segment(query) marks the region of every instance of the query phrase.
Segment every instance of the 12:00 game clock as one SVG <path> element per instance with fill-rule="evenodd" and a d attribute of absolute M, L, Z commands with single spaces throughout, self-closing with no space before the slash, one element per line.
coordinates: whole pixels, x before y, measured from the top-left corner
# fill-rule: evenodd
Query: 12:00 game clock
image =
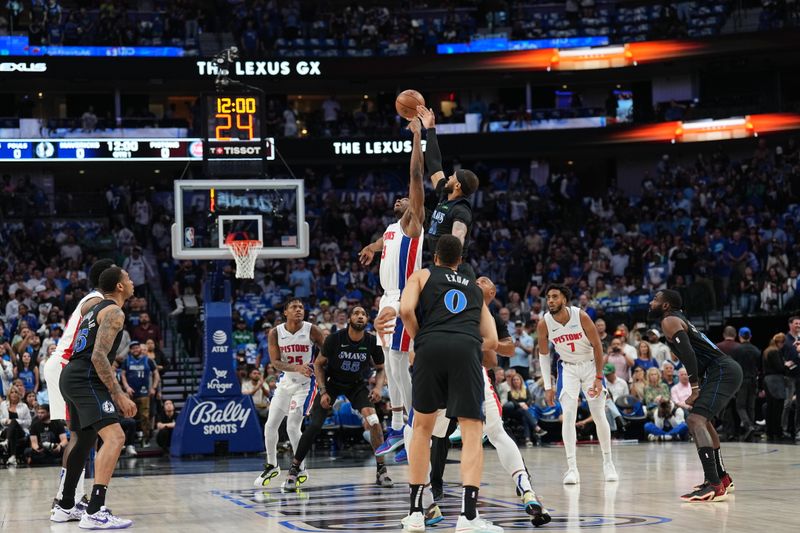
<path fill-rule="evenodd" d="M 262 103 L 260 95 L 244 93 L 221 93 L 204 96 L 206 124 L 204 158 L 210 172 L 214 174 L 259 175 L 263 173 L 264 161 L 274 159 L 273 138 L 264 138 L 262 130 Z"/>

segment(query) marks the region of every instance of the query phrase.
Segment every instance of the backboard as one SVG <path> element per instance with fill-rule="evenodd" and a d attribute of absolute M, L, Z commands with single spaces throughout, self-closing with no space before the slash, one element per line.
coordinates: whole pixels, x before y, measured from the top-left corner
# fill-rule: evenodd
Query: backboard
<path fill-rule="evenodd" d="M 266 258 L 296 258 L 309 256 L 309 229 L 305 219 L 304 184 L 302 180 L 247 180 L 176 180 L 174 184 L 175 200 L 175 222 L 172 227 L 172 254 L 175 259 L 206 259 L 229 260 L 234 258 L 225 244 L 226 236 L 234 234 L 236 240 L 248 239 L 261 241 L 263 246 L 257 257 Z"/>

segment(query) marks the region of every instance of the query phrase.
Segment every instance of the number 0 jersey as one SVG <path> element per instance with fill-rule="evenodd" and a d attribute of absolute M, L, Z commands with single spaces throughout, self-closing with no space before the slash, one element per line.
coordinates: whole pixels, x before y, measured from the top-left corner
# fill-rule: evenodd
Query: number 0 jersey
<path fill-rule="evenodd" d="M 580 308 L 568 305 L 569 321 L 563 325 L 554 319 L 550 312 L 546 313 L 544 317 L 548 330 L 549 341 L 554 344 L 556 350 L 563 361 L 573 363 L 578 363 L 594 359 L 594 349 L 587 337 L 580 320 Z"/>
<path fill-rule="evenodd" d="M 428 335 L 437 334 L 449 335 L 454 334 L 469 335 L 481 342 L 480 325 L 483 302 L 483 295 L 474 278 L 462 275 L 448 268 L 433 266 L 429 268 L 430 275 L 420 294 L 417 310 L 419 330 L 415 339 L 415 346 L 419 346 Z"/>

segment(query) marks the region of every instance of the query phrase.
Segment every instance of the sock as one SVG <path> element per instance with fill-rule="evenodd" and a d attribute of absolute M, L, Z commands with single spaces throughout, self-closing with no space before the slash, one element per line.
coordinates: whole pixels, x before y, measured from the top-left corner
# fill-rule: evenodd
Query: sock
<path fill-rule="evenodd" d="M 717 472 L 719 477 L 721 478 L 727 474 L 725 470 L 724 465 L 721 454 L 721 449 L 717 447 L 714 451 L 715 463 Z"/>
<path fill-rule="evenodd" d="M 714 485 L 719 485 L 720 480 L 716 465 L 713 448 L 709 447 L 698 448 L 698 452 L 703 468 L 705 476 L 705 480 Z"/>
<path fill-rule="evenodd" d="M 92 488 L 90 501 L 86 511 L 87 514 L 91 515 L 97 512 L 104 506 L 107 487 L 108 486 L 95 484 Z"/>
<path fill-rule="evenodd" d="M 410 488 L 410 509 L 409 514 L 413 514 L 414 512 L 418 512 L 423 513 L 422 500 L 424 485 L 420 484 L 415 485 L 411 483 Z"/>
<path fill-rule="evenodd" d="M 393 410 L 392 413 L 391 426 L 391 430 L 398 431 L 402 429 L 404 424 L 403 415 L 403 410 Z"/>
<path fill-rule="evenodd" d="M 465 516 L 469 520 L 474 520 L 477 515 L 477 508 L 476 510 L 478 493 L 478 487 L 472 486 L 464 486 L 463 491 L 462 510 L 461 514 Z"/>
<path fill-rule="evenodd" d="M 515 472 L 512 477 L 515 483 L 517 489 L 521 495 L 529 491 L 533 491 L 531 483 L 530 478 L 527 472 L 523 470 Z"/>
<path fill-rule="evenodd" d="M 66 472 L 66 468 L 62 467 L 60 471 L 60 480 L 58 490 L 56 496 L 56 500 L 60 500 L 63 496 L 63 492 L 65 480 Z M 79 484 L 80 486 L 80 482 L 79 480 Z"/>
<path fill-rule="evenodd" d="M 426 484 L 423 489 L 422 494 L 423 494 L 422 498 L 422 502 L 423 508 L 427 510 L 434 502 L 430 484 Z"/>

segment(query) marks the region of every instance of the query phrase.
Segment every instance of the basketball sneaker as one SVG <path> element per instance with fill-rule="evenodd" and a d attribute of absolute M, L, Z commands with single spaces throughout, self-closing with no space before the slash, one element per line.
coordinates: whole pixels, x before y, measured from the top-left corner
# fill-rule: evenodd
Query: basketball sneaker
<path fill-rule="evenodd" d="M 304 484 L 308 481 L 309 477 L 308 471 L 304 468 L 303 468 L 299 470 L 297 478 L 297 482 L 298 486 Z"/>
<path fill-rule="evenodd" d="M 578 470 L 574 468 L 570 468 L 564 476 L 563 480 L 563 484 L 568 485 L 572 485 L 580 483 L 580 476 Z"/>
<path fill-rule="evenodd" d="M 56 503 L 51 510 L 50 522 L 63 523 L 73 521 L 80 521 L 85 513 L 85 507 L 79 508 L 77 504 L 70 509 L 64 509 Z"/>
<path fill-rule="evenodd" d="M 83 512 L 85 512 L 88 506 L 89 502 L 89 501 L 86 495 L 84 494 L 79 502 L 77 502 L 76 507 L 79 509 Z"/>
<path fill-rule="evenodd" d="M 376 473 L 376 485 L 386 488 L 390 488 L 394 486 L 393 482 L 389 476 L 386 467 L 382 466 Z"/>
<path fill-rule="evenodd" d="M 408 462 L 407 453 L 406 449 L 402 449 L 395 455 L 394 462 L 397 464 L 407 463 Z"/>
<path fill-rule="evenodd" d="M 690 503 L 713 502 L 725 501 L 727 498 L 727 494 L 722 483 L 715 485 L 709 483 L 705 483 L 696 490 L 690 493 L 681 496 L 682 500 Z"/>
<path fill-rule="evenodd" d="M 417 532 L 417 533 L 425 531 L 425 519 L 422 513 L 418 512 L 415 512 L 401 519 L 401 523 L 403 527 L 403 531 L 410 532 Z"/>
<path fill-rule="evenodd" d="M 426 511 L 424 517 L 424 522 L 426 526 L 432 526 L 444 520 L 444 518 L 438 505 L 434 503 L 429 506 Z"/>
<path fill-rule="evenodd" d="M 79 523 L 80 529 L 122 529 L 130 527 L 133 523 L 132 520 L 120 518 L 114 515 L 103 505 L 100 510 L 93 514 L 84 513 Z"/>
<path fill-rule="evenodd" d="M 254 482 L 254 487 L 261 488 L 269 486 L 272 480 L 277 477 L 280 473 L 280 468 L 276 465 L 267 464 L 265 463 L 263 472 L 258 476 Z"/>
<path fill-rule="evenodd" d="M 395 450 L 404 444 L 403 430 L 394 430 L 390 429 L 384 441 L 375 451 L 375 455 L 379 457 L 387 454 Z"/>
<path fill-rule="evenodd" d="M 299 488 L 298 478 L 299 474 L 299 469 L 297 465 L 292 464 L 287 474 L 287 476 L 281 486 L 281 491 L 293 491 Z"/>
<path fill-rule="evenodd" d="M 735 486 L 730 475 L 726 472 L 720 479 L 720 481 L 725 488 L 727 493 L 733 493 L 735 490 Z M 694 486 L 692 490 L 697 491 L 709 483 L 705 479 L 702 484 Z"/>
<path fill-rule="evenodd" d="M 532 517 L 531 522 L 535 527 L 539 527 L 550 522 L 552 518 L 544 507 L 541 499 L 532 491 L 526 491 L 522 497 L 522 502 L 525 508 L 526 513 Z"/>
<path fill-rule="evenodd" d="M 468 520 L 465 515 L 460 515 L 457 522 L 455 532 L 458 533 L 503 533 L 503 528 L 494 525 L 490 522 L 481 518 L 477 515 L 473 520 Z"/>
<path fill-rule="evenodd" d="M 619 480 L 619 477 L 614 466 L 613 462 L 609 461 L 608 462 L 604 462 L 603 466 L 604 478 L 606 482 L 615 482 Z"/>
<path fill-rule="evenodd" d="M 461 442 L 462 438 L 460 427 L 461 426 L 457 426 L 455 430 L 449 437 L 450 442 L 453 443 Z"/>

